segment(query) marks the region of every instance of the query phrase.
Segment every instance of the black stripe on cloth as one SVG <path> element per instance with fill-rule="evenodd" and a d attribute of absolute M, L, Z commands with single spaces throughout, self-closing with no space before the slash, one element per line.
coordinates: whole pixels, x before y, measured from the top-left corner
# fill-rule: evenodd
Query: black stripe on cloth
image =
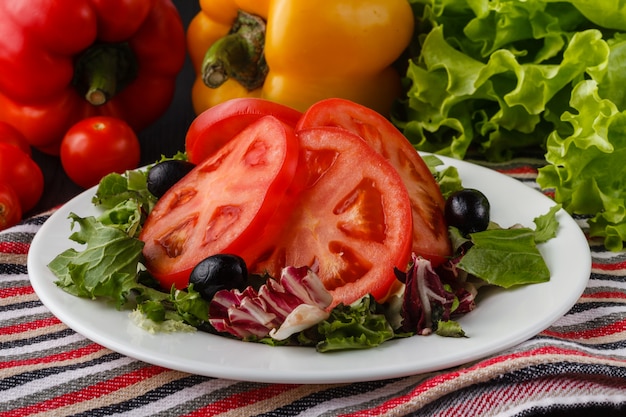
<path fill-rule="evenodd" d="M 605 273 L 592 272 L 590 275 L 590 281 L 595 280 L 600 280 L 613 281 L 622 283 L 624 281 L 624 277 L 622 276 Z"/>
<path fill-rule="evenodd" d="M 499 375 L 495 378 L 488 381 L 472 385 L 454 392 L 449 393 L 424 406 L 417 411 L 407 415 L 413 417 L 427 417 L 444 414 L 449 415 L 451 409 L 456 408 L 465 402 L 472 402 L 481 397 L 504 389 L 508 386 L 515 387 L 526 381 L 532 382 L 542 379 L 569 375 L 578 377 L 582 376 L 582 380 L 596 380 L 617 388 L 622 387 L 626 388 L 626 369 L 618 367 L 579 364 L 566 362 L 555 364 L 541 364 Z M 502 404 L 495 402 L 495 398 L 491 398 L 489 403 L 484 402 L 482 411 L 485 415 L 494 412 Z M 585 399 L 580 399 L 581 404 L 588 405 Z M 524 413 L 515 415 L 520 417 Z"/>
<path fill-rule="evenodd" d="M 624 417 L 626 414 L 626 404 L 618 405 L 607 402 L 592 402 L 583 406 L 564 404 L 558 404 L 548 407 L 533 407 L 511 417 L 531 417 L 535 416 L 564 417 L 594 417 L 598 416 L 607 417 Z"/>
<path fill-rule="evenodd" d="M 0 312 L 11 311 L 23 309 L 30 309 L 32 308 L 41 307 L 42 305 L 41 301 L 37 300 L 28 301 L 10 304 L 5 305 L 0 307 Z M 48 316 L 52 316 L 49 313 Z"/>
<path fill-rule="evenodd" d="M 0 264 L 0 275 L 10 275 L 27 274 L 27 266 L 25 265 L 19 264 L 4 263 Z"/>
<path fill-rule="evenodd" d="M 254 417 L 283 417 L 296 416 L 305 411 L 318 405 L 337 399 L 341 399 L 359 395 L 376 390 L 399 380 L 400 379 L 389 379 L 385 380 L 381 380 L 364 383 L 358 383 L 336 386 L 326 389 L 318 391 L 269 412 L 260 414 Z M 385 400 L 383 398 L 376 398 L 377 402 Z M 397 391 L 394 395 L 398 395 Z"/>
<path fill-rule="evenodd" d="M 590 378 L 593 376 L 603 378 L 608 378 L 617 380 L 621 380 L 626 389 L 626 367 L 615 366 L 597 363 L 591 364 L 568 362 L 560 362 L 558 363 L 540 364 L 517 370 L 500 375 L 497 380 L 495 380 L 487 383 L 495 386 L 499 385 L 503 382 L 517 384 L 521 381 L 532 380 L 547 377 L 562 375 L 581 375 Z"/>
<path fill-rule="evenodd" d="M 6 378 L 0 380 L 0 391 L 22 385 L 27 383 L 33 381 L 63 372 L 87 368 L 96 365 L 113 361 L 124 357 L 123 355 L 113 352 L 85 362 L 72 363 L 68 365 L 45 368 L 29 371 Z"/>
<path fill-rule="evenodd" d="M 594 310 L 599 308 L 608 307 L 624 307 L 626 303 L 614 302 L 610 301 L 606 302 L 594 301 L 589 302 L 575 304 L 569 311 L 566 315 L 569 315 Z"/>
<path fill-rule="evenodd" d="M 560 348 L 577 350 L 585 352 L 593 351 L 595 356 L 610 355 L 614 351 L 621 350 L 626 348 L 626 340 L 617 340 L 614 342 L 598 344 L 597 343 L 587 344 L 584 340 L 580 339 L 573 341 L 570 339 L 551 336 L 540 335 L 535 337 L 528 342 L 527 343 L 533 342 L 534 346 L 540 343 L 544 346 L 550 346 L 552 347 L 556 345 Z M 525 343 L 522 348 L 527 346 Z"/>
<path fill-rule="evenodd" d="M 31 232 L 8 232 L 0 234 L 0 242 L 9 242 L 22 243 L 29 244 L 33 239 L 36 233 Z"/>
<path fill-rule="evenodd" d="M 116 360 L 124 360 L 123 364 L 118 366 L 108 367 L 103 370 L 90 370 L 88 366 L 81 367 L 83 376 L 73 377 L 68 381 L 51 385 L 21 397 L 11 404 L 12 407 L 17 408 L 27 407 L 47 401 L 68 394 L 74 394 L 98 384 L 105 383 L 118 377 L 122 378 L 127 374 L 150 365 L 147 365 L 139 361 L 133 361 L 129 362 L 128 358 L 121 355 L 118 357 L 113 357 L 108 361 L 100 363 L 92 363 L 91 366 L 102 367 L 112 363 Z M 54 374 L 41 377 L 38 379 L 61 377 L 65 372 L 73 372 L 72 365 L 66 367 L 59 367 Z M 81 397 L 77 397 L 77 402 L 85 401 Z"/>
<path fill-rule="evenodd" d="M 46 213 L 46 214 L 37 215 L 32 217 L 27 218 L 21 222 L 23 223 L 21 224 L 39 225 L 40 226 L 44 224 L 45 222 L 51 215 L 50 213 Z"/>
<path fill-rule="evenodd" d="M 71 329 L 67 328 L 56 332 L 48 333 L 29 338 L 7 342 L 0 343 L 0 350 L 11 348 L 19 347 L 23 347 L 42 342 L 47 342 L 55 340 L 74 335 L 76 333 Z"/>
<path fill-rule="evenodd" d="M 214 378 L 195 375 L 189 375 L 189 376 L 169 382 L 157 388 L 135 397 L 129 400 L 99 408 L 89 410 L 81 413 L 75 414 L 71 417 L 93 417 L 108 416 L 130 411 L 150 404 L 176 394 L 180 391 L 197 385 Z M 193 399 L 185 403 L 187 409 L 181 410 L 176 407 L 170 408 L 160 413 L 151 413 L 151 417 L 156 417 L 161 415 L 168 416 L 185 414 L 203 406 L 205 404 L 197 404 L 197 400 Z"/>

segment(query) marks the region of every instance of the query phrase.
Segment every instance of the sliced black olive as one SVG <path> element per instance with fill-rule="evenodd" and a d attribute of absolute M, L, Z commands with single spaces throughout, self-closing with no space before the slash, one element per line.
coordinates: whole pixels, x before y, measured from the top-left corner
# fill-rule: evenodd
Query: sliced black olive
<path fill-rule="evenodd" d="M 163 196 L 173 185 L 181 179 L 194 168 L 194 164 L 187 161 L 179 160 L 166 160 L 156 164 L 149 170 L 147 178 L 147 188 L 153 195 L 159 198 Z"/>
<path fill-rule="evenodd" d="M 456 192 L 450 195 L 446 201 L 445 208 L 445 219 L 448 225 L 458 228 L 464 234 L 473 233 L 486 230 L 490 221 L 490 204 L 486 196 L 481 192 L 475 189 L 468 188 Z"/>
<path fill-rule="evenodd" d="M 226 254 L 216 254 L 206 258 L 195 266 L 190 275 L 189 283 L 193 285 L 193 289 L 199 292 L 205 300 L 210 301 L 218 291 L 236 289 L 243 291 L 247 286 L 248 271 L 245 261 L 240 257 L 236 255 Z"/>

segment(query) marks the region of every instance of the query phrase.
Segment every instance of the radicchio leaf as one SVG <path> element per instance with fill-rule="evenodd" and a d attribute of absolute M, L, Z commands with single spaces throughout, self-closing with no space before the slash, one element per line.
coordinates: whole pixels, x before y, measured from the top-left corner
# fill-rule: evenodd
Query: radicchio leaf
<path fill-rule="evenodd" d="M 226 332 L 240 339 L 258 339 L 268 336 L 273 329 L 278 329 L 298 306 L 305 304 L 321 310 L 324 314 L 320 314 L 320 321 L 327 317 L 325 310 L 332 302 L 332 295 L 326 290 L 318 276 L 307 267 L 287 267 L 282 270 L 281 277 L 277 280 L 270 278 L 256 292 L 252 287 L 248 287 L 242 292 L 236 289 L 218 291 L 209 305 L 209 323 L 219 332 Z M 295 332 L 299 331 L 302 323 L 292 317 L 288 323 L 295 326 Z M 291 334 L 288 330 L 282 329 L 279 335 Z"/>
<path fill-rule="evenodd" d="M 440 321 L 448 321 L 453 314 L 463 314 L 474 309 L 474 293 L 465 286 L 463 282 L 457 281 L 449 283 L 444 281 L 432 266 L 429 260 L 413 255 L 412 264 L 405 277 L 405 290 L 402 308 L 402 330 L 420 335 L 428 335 L 435 331 Z M 453 273 L 454 269 L 453 264 L 449 264 L 448 274 Z"/>

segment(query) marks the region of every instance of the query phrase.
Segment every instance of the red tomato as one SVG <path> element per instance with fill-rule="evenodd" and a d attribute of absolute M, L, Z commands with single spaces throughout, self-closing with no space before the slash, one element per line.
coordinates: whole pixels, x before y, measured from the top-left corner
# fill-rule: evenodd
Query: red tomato
<path fill-rule="evenodd" d="M 160 198 L 145 222 L 140 237 L 145 243 L 143 252 L 147 268 L 159 281 L 163 288 L 169 290 L 173 283 L 178 289 L 187 288 L 190 271 L 204 258 L 217 253 L 231 253 L 241 255 L 247 262 L 259 255 L 252 248 L 251 242 L 273 241 L 267 234 L 266 226 L 282 203 L 296 171 L 299 155 L 299 143 L 291 128 L 272 116 L 266 116 L 256 121 L 212 155 L 199 164 Z"/>
<path fill-rule="evenodd" d="M 273 116 L 292 127 L 296 124 L 302 113 L 289 107 L 273 102 L 257 98 L 237 98 L 221 103 L 206 110 L 197 116 L 189 127 L 186 137 L 186 150 L 189 161 L 196 165 L 214 153 L 251 123 L 266 115 Z"/>
<path fill-rule="evenodd" d="M 444 217 L 445 202 L 438 186 L 428 168 L 413 146 L 399 130 L 380 114 L 366 107 L 344 99 L 333 98 L 320 101 L 311 106 L 303 115 L 295 130 L 318 126 L 332 126 L 344 128 L 360 136 L 375 150 L 391 163 L 400 175 L 408 191 L 412 207 L 413 233 L 412 251 L 430 260 L 434 265 L 441 264 L 451 253 L 451 246 L 448 235 L 448 230 Z"/>
<path fill-rule="evenodd" d="M 11 125 L 5 122 L 0 121 L 0 143 L 6 143 L 11 144 L 17 147 L 30 156 L 32 155 L 32 151 L 30 145 L 24 136 L 24 135 Z"/>
<path fill-rule="evenodd" d="M 0 182 L 0 230 L 3 230 L 16 224 L 21 220 L 22 212 L 18 195 L 9 185 Z"/>
<path fill-rule="evenodd" d="M 359 137 L 343 129 L 320 127 L 298 131 L 302 156 L 301 164 L 307 167 L 305 185 L 290 216 L 285 216 L 285 224 L 273 250 L 249 264 L 250 271 L 258 273 L 268 271 L 271 276 L 279 276 L 283 266 L 309 266 L 318 274 L 325 286 L 333 294 L 333 305 L 340 303 L 349 304 L 369 293 L 378 299 L 384 297 L 395 280 L 394 267 L 404 270 L 409 262 L 411 243 L 411 207 L 406 189 L 396 170 Z"/>
<path fill-rule="evenodd" d="M 23 212 L 27 212 L 35 206 L 41 197 L 44 186 L 44 180 L 42 172 L 38 165 L 25 153 L 17 147 L 13 145 L 5 143 L 0 143 L 0 184 L 5 184 L 11 187 L 15 191 L 19 198 L 20 204 Z"/>
<path fill-rule="evenodd" d="M 98 184 L 102 177 L 113 172 L 122 173 L 127 170 L 136 168 L 140 160 L 140 146 L 138 138 L 132 128 L 122 119 L 106 116 L 97 116 L 84 119 L 78 122 L 69 129 L 61 142 L 60 156 L 63 168 L 72 181 L 85 188 Z"/>

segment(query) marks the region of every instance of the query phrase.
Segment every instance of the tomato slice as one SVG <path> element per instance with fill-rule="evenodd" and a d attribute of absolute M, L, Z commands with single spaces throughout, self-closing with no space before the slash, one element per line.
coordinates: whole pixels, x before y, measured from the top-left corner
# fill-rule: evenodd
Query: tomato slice
<path fill-rule="evenodd" d="M 191 124 L 187 132 L 185 145 L 188 158 L 192 163 L 197 164 L 214 153 L 246 127 L 263 116 L 270 115 L 275 117 L 290 126 L 294 127 L 301 116 L 301 112 L 281 104 L 258 98 L 247 97 L 228 100 L 206 110 L 198 115 Z"/>
<path fill-rule="evenodd" d="M 406 188 L 395 169 L 359 137 L 343 129 L 322 127 L 301 130 L 297 133 L 300 140 L 302 166 L 306 166 L 306 176 L 303 189 L 272 250 L 249 265 L 250 271 L 278 276 L 284 266 L 308 266 L 319 275 L 325 286 L 333 295 L 333 306 L 341 302 L 348 304 L 369 293 L 378 299 L 384 297 L 395 280 L 394 266 L 404 270 L 409 260 L 411 244 L 411 208 Z"/>
<path fill-rule="evenodd" d="M 400 175 L 408 191 L 412 209 L 413 231 L 412 251 L 428 259 L 435 265 L 442 263 L 452 252 L 444 216 L 445 201 L 437 184 L 425 163 L 412 145 L 397 128 L 380 114 L 366 107 L 344 99 L 332 98 L 317 102 L 304 113 L 296 127 L 296 131 L 316 126 L 332 126 L 344 128 L 358 135 L 394 166 Z"/>
<path fill-rule="evenodd" d="M 195 168 L 161 197 L 149 215 L 139 238 L 145 242 L 143 253 L 147 270 L 158 279 L 164 289 L 169 290 L 173 284 L 180 289 L 187 288 L 189 275 L 196 264 L 208 256 L 219 253 L 232 253 L 240 255 L 248 262 L 259 255 L 253 251 L 261 246 L 252 244 L 258 241 L 272 241 L 266 226 L 277 210 L 283 203 L 297 167 L 299 155 L 299 143 L 291 128 L 272 116 L 266 116 L 255 122 Z"/>

